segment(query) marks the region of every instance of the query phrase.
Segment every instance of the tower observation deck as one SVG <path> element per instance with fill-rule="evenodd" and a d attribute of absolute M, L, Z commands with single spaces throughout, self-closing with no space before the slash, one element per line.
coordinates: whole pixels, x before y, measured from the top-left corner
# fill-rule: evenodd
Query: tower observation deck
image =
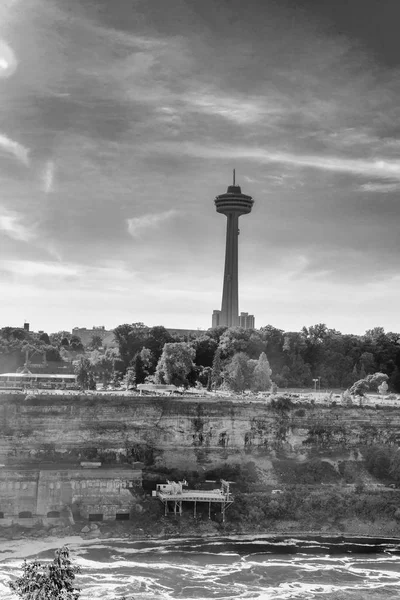
<path fill-rule="evenodd" d="M 242 194 L 240 186 L 236 185 L 235 180 L 235 169 L 233 172 L 233 185 L 229 186 L 226 193 L 219 195 L 215 198 L 216 212 L 226 215 L 227 219 L 225 263 L 221 311 L 214 311 L 213 320 L 213 326 L 221 325 L 230 327 L 239 325 L 238 288 L 238 245 L 239 225 L 238 221 L 240 216 L 251 212 L 254 202 L 251 196 Z"/>

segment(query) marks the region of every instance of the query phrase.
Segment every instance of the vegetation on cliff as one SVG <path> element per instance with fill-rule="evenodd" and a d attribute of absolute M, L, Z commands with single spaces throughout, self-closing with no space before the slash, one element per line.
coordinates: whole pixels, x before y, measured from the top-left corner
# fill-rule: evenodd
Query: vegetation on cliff
<path fill-rule="evenodd" d="M 173 336 L 162 326 L 148 327 L 141 323 L 119 325 L 114 331 L 117 348 L 102 348 L 100 339 L 94 339 L 84 348 L 79 338 L 65 332 L 54 334 L 37 334 L 17 328 L 7 327 L 0 330 L 0 371 L 14 371 L 25 363 L 25 351 L 29 346 L 33 357 L 35 352 L 46 356 L 47 361 L 71 363 L 83 354 L 88 360 L 86 375 L 82 373 L 82 381 L 89 382 L 91 373 L 104 385 L 122 383 L 126 373 L 130 374 L 130 382 L 143 383 L 148 376 L 171 381 L 175 374 L 164 373 L 166 364 L 163 354 L 165 346 L 184 344 L 190 355 L 190 361 L 185 362 L 184 385 L 195 385 L 197 381 L 206 386 L 211 381 L 218 387 L 222 382 L 240 392 L 244 386 L 258 388 L 262 380 L 264 390 L 270 382 L 268 377 L 256 377 L 257 383 L 253 381 L 251 375 L 260 356 L 265 355 L 268 364 L 264 369 L 264 373 L 270 373 L 272 382 L 281 387 L 310 387 L 315 378 L 323 388 L 347 388 L 377 372 L 387 375 L 389 390 L 400 391 L 400 333 L 385 332 L 379 326 L 360 336 L 343 334 L 322 324 L 305 327 L 299 332 L 285 332 L 270 325 L 254 330 L 219 327 L 198 335 L 182 337 Z M 178 352 L 177 361 L 181 360 L 182 352 Z"/>

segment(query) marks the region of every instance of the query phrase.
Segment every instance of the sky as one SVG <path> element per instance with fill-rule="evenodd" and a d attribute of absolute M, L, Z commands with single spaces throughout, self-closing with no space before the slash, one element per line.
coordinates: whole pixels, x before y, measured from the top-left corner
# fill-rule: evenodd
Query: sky
<path fill-rule="evenodd" d="M 111 0 L 2 0 L 0 7 L 0 284 L 1 294 L 0 327 L 29 321 L 33 330 L 55 331 L 103 325 L 107 328 L 134 322 L 177 328 L 205 329 L 211 326 L 211 313 L 221 305 L 226 219 L 215 211 L 214 198 L 231 184 L 233 167 L 241 190 L 256 200 L 251 214 L 240 218 L 239 257 L 239 310 L 254 314 L 257 328 L 270 324 L 289 332 L 321 322 L 344 333 L 360 334 L 375 326 L 399 332 L 400 104 L 399 0 L 366 0 Z"/>

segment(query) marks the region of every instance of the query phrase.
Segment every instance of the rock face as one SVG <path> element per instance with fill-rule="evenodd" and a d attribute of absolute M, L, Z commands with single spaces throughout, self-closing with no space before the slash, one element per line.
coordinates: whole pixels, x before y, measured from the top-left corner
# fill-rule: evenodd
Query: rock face
<path fill-rule="evenodd" d="M 299 458 L 313 452 L 354 453 L 364 446 L 373 444 L 396 443 L 400 442 L 400 411 L 394 408 L 377 409 L 356 407 L 297 406 L 287 410 L 273 408 L 267 403 L 208 398 L 204 399 L 86 395 L 46 395 L 2 394 L 0 398 L 0 461 L 26 463 L 36 461 L 101 460 L 107 462 L 141 460 L 174 466 L 196 467 L 228 460 L 250 460 L 254 457 L 273 457 L 280 453 Z"/>

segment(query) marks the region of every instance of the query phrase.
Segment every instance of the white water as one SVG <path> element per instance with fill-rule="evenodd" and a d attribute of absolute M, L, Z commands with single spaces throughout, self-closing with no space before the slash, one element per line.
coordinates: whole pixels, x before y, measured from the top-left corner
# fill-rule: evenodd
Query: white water
<path fill-rule="evenodd" d="M 400 558 L 396 544 L 355 543 L 350 546 L 342 541 L 281 540 L 181 540 L 134 542 L 119 540 L 83 541 L 78 537 L 66 540 L 50 540 L 34 542 L 4 542 L 0 544 L 0 599 L 14 599 L 6 583 L 20 574 L 23 558 L 52 559 L 55 549 L 67 541 L 74 561 L 82 567 L 82 573 L 76 581 L 82 589 L 82 600 L 115 599 L 123 596 L 147 599 L 174 600 L 224 599 L 293 600 L 333 599 L 342 600 L 400 598 Z"/>

